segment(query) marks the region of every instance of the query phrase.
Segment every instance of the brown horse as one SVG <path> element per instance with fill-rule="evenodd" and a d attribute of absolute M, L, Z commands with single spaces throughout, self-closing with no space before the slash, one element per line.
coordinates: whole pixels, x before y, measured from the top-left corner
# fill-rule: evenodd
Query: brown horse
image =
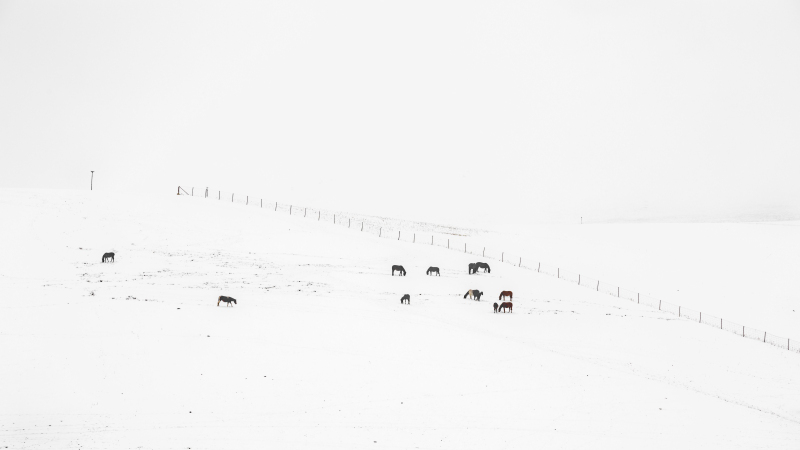
<path fill-rule="evenodd" d="M 511 301 L 513 301 L 513 295 L 512 291 L 502 291 L 499 296 L 498 300 L 502 300 L 506 296 L 510 298 Z"/>
<path fill-rule="evenodd" d="M 405 303 L 410 305 L 410 295 L 408 294 L 406 294 L 401 297 L 401 304 Z"/>
<path fill-rule="evenodd" d="M 499 306 L 498 303 L 495 302 L 493 305 L 494 309 L 494 313 L 497 313 L 498 311 Z"/>
<path fill-rule="evenodd" d="M 511 313 L 513 308 L 513 304 L 510 302 L 502 302 L 498 307 L 498 309 L 503 309 L 503 312 L 505 312 L 505 308 L 508 308 L 509 313 Z"/>

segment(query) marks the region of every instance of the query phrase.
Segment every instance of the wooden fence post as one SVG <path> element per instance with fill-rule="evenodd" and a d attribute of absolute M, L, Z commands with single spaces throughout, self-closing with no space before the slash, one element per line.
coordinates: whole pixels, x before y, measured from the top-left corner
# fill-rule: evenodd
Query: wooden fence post
<path fill-rule="evenodd" d="M 504 252 L 501 252 L 501 262 L 504 262 Z"/>
<path fill-rule="evenodd" d="M 277 208 L 278 204 L 276 201 L 275 206 L 275 211 L 277 211 Z"/>
<path fill-rule="evenodd" d="M 232 203 L 234 200 L 234 195 L 232 192 Z"/>
<path fill-rule="evenodd" d="M 681 307 L 679 304 L 679 317 L 681 317 Z"/>
<path fill-rule="evenodd" d="M 700 318 L 699 323 L 702 323 L 702 312 L 700 312 Z"/>
<path fill-rule="evenodd" d="M 307 215 L 307 208 L 308 207 L 304 208 L 304 217 L 308 216 Z"/>
<path fill-rule="evenodd" d="M 380 227 L 379 230 L 379 237 L 383 236 L 382 235 L 382 227 Z"/>
<path fill-rule="evenodd" d="M 467 247 L 466 249 L 467 245 L 465 242 L 464 246 L 465 250 L 464 249 L 465 254 L 467 251 Z"/>
<path fill-rule="evenodd" d="M 413 238 L 413 242 L 411 243 L 415 243 L 415 234 L 414 232 Z"/>
<path fill-rule="evenodd" d="M 521 256 L 519 262 L 518 267 L 521 267 Z"/>
<path fill-rule="evenodd" d="M 619 299 L 620 295 L 620 289 L 618 286 L 618 295 L 617 295 Z"/>
<path fill-rule="evenodd" d="M 560 268 L 557 268 L 557 278 L 561 279 L 560 278 Z"/>
<path fill-rule="evenodd" d="M 539 272 L 540 274 L 541 262 L 538 263 L 537 272 Z"/>
<path fill-rule="evenodd" d="M 193 196 L 194 187 L 190 188 L 192 189 L 191 192 L 191 196 Z"/>
<path fill-rule="evenodd" d="M 263 199 L 261 199 L 260 202 L 260 207 L 263 208 Z"/>
<path fill-rule="evenodd" d="M 363 233 L 363 227 L 364 223 L 362 221 L 361 230 Z"/>
<path fill-rule="evenodd" d="M 218 191 L 218 200 L 221 200 L 221 191 Z"/>
<path fill-rule="evenodd" d="M 637 293 L 637 304 L 641 303 L 640 302 L 639 299 L 640 295 L 641 294 Z"/>
<path fill-rule="evenodd" d="M 348 218 L 348 228 L 352 227 L 351 226 L 351 220 L 352 219 Z"/>
<path fill-rule="evenodd" d="M 599 285 L 600 281 L 598 279 L 597 286 L 597 290 L 599 293 Z"/>
<path fill-rule="evenodd" d="M 764 335 L 764 341 L 762 342 L 766 342 L 766 336 L 767 332 L 765 332 Z"/>
<path fill-rule="evenodd" d="M 292 205 L 290 205 L 290 209 L 289 212 L 291 216 L 292 213 Z"/>
<path fill-rule="evenodd" d="M 659 300 L 659 312 L 661 309 L 661 300 Z"/>
<path fill-rule="evenodd" d="M 483 248 L 482 257 L 485 257 L 485 247 Z"/>
<path fill-rule="evenodd" d="M 745 337 L 745 327 L 743 324 L 742 329 L 743 329 L 742 333 L 742 336 Z"/>
<path fill-rule="evenodd" d="M 246 205 L 249 205 L 249 195 L 247 195 L 246 198 Z"/>
<path fill-rule="evenodd" d="M 398 240 L 400 240 L 400 233 L 402 232 L 398 231 Z"/>
<path fill-rule="evenodd" d="M 720 327 L 722 330 L 723 326 L 723 320 L 721 317 L 720 322 Z"/>
<path fill-rule="evenodd" d="M 580 273 L 578 279 L 578 283 L 580 286 Z"/>

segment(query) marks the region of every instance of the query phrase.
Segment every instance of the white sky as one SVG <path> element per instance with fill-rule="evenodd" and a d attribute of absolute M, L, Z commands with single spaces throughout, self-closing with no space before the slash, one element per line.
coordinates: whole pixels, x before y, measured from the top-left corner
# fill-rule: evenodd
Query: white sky
<path fill-rule="evenodd" d="M 90 170 L 95 170 L 95 188 L 171 192 L 179 185 L 210 186 L 298 204 L 474 225 L 500 220 L 521 224 L 532 220 L 624 217 L 699 216 L 769 212 L 800 215 L 800 4 L 796 1 L 548 1 L 379 1 L 0 1 L 0 187 L 88 188 Z"/>

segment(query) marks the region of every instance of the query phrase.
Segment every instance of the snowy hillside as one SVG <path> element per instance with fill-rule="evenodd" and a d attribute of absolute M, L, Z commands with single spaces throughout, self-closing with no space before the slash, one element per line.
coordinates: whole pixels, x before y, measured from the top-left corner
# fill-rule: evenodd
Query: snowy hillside
<path fill-rule="evenodd" d="M 0 199 L 2 243 L 0 282 L 6 299 L 0 309 L 0 447 L 17 448 L 400 448 L 719 448 L 794 448 L 800 440 L 800 356 L 519 268 L 490 262 L 493 272 L 467 275 L 467 265 L 480 257 L 380 238 L 356 230 L 238 205 L 175 196 L 139 197 L 89 192 L 4 190 Z M 494 315 L 491 307 L 501 290 L 514 291 L 514 313 Z M 469 288 L 486 292 L 481 302 L 462 298 Z M 219 294 L 238 299 L 236 307 L 216 306 Z M 407 277 L 389 275 L 392 264 L 403 264 Z M 441 278 L 424 275 L 428 266 L 441 267 Z M 114 264 L 100 263 L 102 254 L 116 252 Z M 398 302 L 408 292 L 411 305 Z"/>

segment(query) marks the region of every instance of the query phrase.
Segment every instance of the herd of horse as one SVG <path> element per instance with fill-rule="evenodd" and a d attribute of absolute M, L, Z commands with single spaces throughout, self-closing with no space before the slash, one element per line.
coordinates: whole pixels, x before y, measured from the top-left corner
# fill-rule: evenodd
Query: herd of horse
<path fill-rule="evenodd" d="M 513 313 L 513 291 L 502 291 L 499 296 L 498 300 L 503 302 L 493 304 L 494 312 L 506 312 Z M 481 262 L 468 264 L 468 274 L 474 274 L 478 272 L 478 269 L 483 269 L 483 273 L 492 273 L 488 264 Z M 478 301 L 485 294 L 477 289 L 470 289 L 462 298 L 468 298 Z M 406 271 L 402 265 L 392 265 L 391 275 L 394 276 L 396 271 L 401 276 L 406 276 Z M 440 276 L 440 268 L 432 266 L 426 270 L 426 275 L 433 275 Z M 410 304 L 410 294 L 404 294 L 400 299 L 401 304 Z M 510 301 L 502 301 L 506 298 Z"/>
<path fill-rule="evenodd" d="M 499 303 L 493 304 L 495 314 L 500 311 L 505 312 L 506 308 L 510 312 L 512 312 L 513 293 L 510 291 L 501 291 L 498 301 L 503 300 L 506 296 L 511 301 Z M 478 269 L 483 269 L 484 273 L 492 273 L 488 264 L 481 262 L 468 264 L 468 273 L 471 274 L 477 273 Z M 224 302 L 228 307 L 238 303 L 235 298 L 224 296 L 218 296 L 217 306 Z M 479 301 L 481 297 L 484 293 L 476 289 L 470 289 L 464 296 L 465 300 L 468 296 L 472 299 Z M 101 262 L 104 263 L 114 263 L 115 252 L 104 253 Z M 400 276 L 406 276 L 406 271 L 402 265 L 392 265 L 392 277 L 397 271 Z M 433 275 L 440 276 L 440 268 L 431 266 L 426 270 L 426 275 Z M 406 294 L 401 297 L 401 304 L 410 304 L 410 295 Z"/>

